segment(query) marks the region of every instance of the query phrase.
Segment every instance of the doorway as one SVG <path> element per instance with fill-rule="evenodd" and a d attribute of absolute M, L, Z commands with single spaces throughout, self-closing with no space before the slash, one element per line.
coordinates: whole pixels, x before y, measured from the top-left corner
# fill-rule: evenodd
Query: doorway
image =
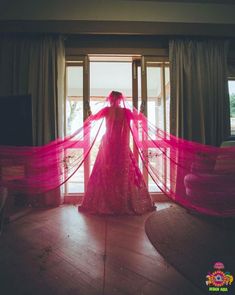
<path fill-rule="evenodd" d="M 109 93 L 113 90 L 119 91 L 123 93 L 129 106 L 138 108 L 139 111 L 142 106 L 142 111 L 147 115 L 149 120 L 161 129 L 168 130 L 169 122 L 169 63 L 156 57 L 146 57 L 134 55 L 90 55 L 88 56 L 74 56 L 67 59 L 66 68 L 66 80 L 65 127 L 65 134 L 69 135 L 82 126 L 83 122 L 87 117 L 89 107 L 93 114 L 103 107 L 105 100 Z M 97 146 L 84 164 L 65 185 L 65 196 L 82 196 L 85 191 L 86 185 L 94 163 Z M 141 161 L 139 161 L 140 167 L 143 173 L 150 192 L 159 192 L 159 190 L 141 166 Z"/>

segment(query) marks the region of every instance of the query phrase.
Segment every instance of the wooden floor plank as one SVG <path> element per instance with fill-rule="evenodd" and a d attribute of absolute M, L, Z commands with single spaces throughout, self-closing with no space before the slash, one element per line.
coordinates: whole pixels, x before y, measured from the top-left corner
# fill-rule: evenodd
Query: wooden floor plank
<path fill-rule="evenodd" d="M 84 295 L 150 295 L 193 294 L 198 295 L 201 293 L 196 288 L 163 259 L 149 241 L 144 230 L 144 222 L 151 213 L 141 216 L 104 217 L 82 214 L 77 211 L 77 207 L 72 205 L 65 205 L 58 208 L 43 210 L 37 210 L 7 225 L 0 239 L 0 294 L 9 295 L 13 294 L 22 295 L 54 295 Z M 160 205 L 157 210 L 164 209 L 164 205 Z"/>

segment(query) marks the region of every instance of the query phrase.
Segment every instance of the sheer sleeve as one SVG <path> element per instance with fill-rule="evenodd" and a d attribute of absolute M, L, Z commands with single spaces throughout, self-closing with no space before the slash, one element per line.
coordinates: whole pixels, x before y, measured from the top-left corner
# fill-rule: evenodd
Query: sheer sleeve
<path fill-rule="evenodd" d="M 100 111 L 94 114 L 91 114 L 89 117 L 89 118 L 91 121 L 96 120 L 102 119 L 103 118 L 107 115 L 108 109 L 108 107 L 106 107 L 100 110 Z"/>
<path fill-rule="evenodd" d="M 132 121 L 136 120 L 134 121 L 138 120 L 141 120 L 142 116 L 141 112 L 140 114 L 135 108 L 133 112 L 129 109 L 126 108 L 125 110 L 126 114 L 126 119 L 127 117 L 129 121 L 134 120 Z"/>

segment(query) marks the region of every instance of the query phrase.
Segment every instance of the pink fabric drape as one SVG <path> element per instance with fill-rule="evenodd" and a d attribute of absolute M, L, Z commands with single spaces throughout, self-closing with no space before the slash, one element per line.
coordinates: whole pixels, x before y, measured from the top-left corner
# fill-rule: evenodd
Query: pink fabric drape
<path fill-rule="evenodd" d="M 175 137 L 153 126 L 144 115 L 135 110 L 131 111 L 123 100 L 122 104 L 125 127 L 129 129 L 141 159 L 149 174 L 160 189 L 164 193 L 174 201 L 187 208 L 206 214 L 220 216 L 235 216 L 235 147 L 219 148 L 200 144 Z M 72 135 L 64 139 L 58 139 L 46 145 L 39 147 L 20 147 L 0 146 L 0 185 L 31 195 L 43 193 L 56 188 L 68 180 L 80 167 L 88 155 L 98 136 L 105 121 L 106 106 L 98 113 L 90 116 L 84 123 L 83 127 Z M 112 147 L 122 150 L 124 143 L 116 137 Z M 112 175 L 107 175 L 107 182 L 112 183 Z M 102 157 L 109 160 L 108 150 Z M 111 124 L 108 128 L 117 128 L 116 124 Z M 106 131 L 106 136 L 112 131 Z"/>
<path fill-rule="evenodd" d="M 82 127 L 70 136 L 63 139 L 58 139 L 50 143 L 43 146 L 31 147 L 0 146 L 0 185 L 29 195 L 45 193 L 58 187 L 70 179 L 80 167 L 86 158 L 98 135 L 103 121 L 92 121 L 90 116 L 86 121 Z M 92 136 L 90 130 L 98 130 Z"/>
<path fill-rule="evenodd" d="M 197 143 L 178 138 L 159 129 L 149 123 L 144 115 L 139 114 L 130 127 L 136 145 L 143 162 L 149 174 L 160 189 L 164 193 L 174 201 L 189 209 L 197 211 L 206 214 L 218 216 L 235 216 L 235 147 L 220 148 Z"/>

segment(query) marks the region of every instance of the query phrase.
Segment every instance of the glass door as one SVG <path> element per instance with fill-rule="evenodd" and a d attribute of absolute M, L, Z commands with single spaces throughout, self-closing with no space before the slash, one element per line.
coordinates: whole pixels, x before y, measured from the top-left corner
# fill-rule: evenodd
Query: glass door
<path fill-rule="evenodd" d="M 66 73 L 66 135 L 70 134 L 82 126 L 83 122 L 87 117 L 89 108 L 93 114 L 104 106 L 105 99 L 112 90 L 120 91 L 125 95 L 127 103 L 130 107 L 134 106 L 140 110 L 147 116 L 149 121 L 159 128 L 169 131 L 169 106 L 170 96 L 169 65 L 167 61 L 160 60 L 155 57 L 125 56 L 120 56 L 90 55 L 92 56 L 76 57 L 67 62 Z M 66 184 L 65 194 L 70 196 L 75 195 L 83 195 L 85 191 L 88 180 L 94 164 L 98 149 L 98 144 L 96 144 L 84 164 Z M 135 145 L 131 141 L 131 147 L 138 162 L 150 192 L 159 192 L 159 189 L 148 175 L 147 170 L 142 164 Z M 100 138 L 105 130 L 101 130 Z M 156 164 L 162 165 L 160 162 Z"/>
<path fill-rule="evenodd" d="M 67 62 L 66 73 L 66 135 L 70 134 L 82 126 L 83 122 L 88 117 L 88 110 L 90 109 L 92 113 L 95 113 L 104 106 L 105 99 L 112 90 L 120 91 L 125 95 L 127 103 L 131 106 L 133 105 L 132 98 L 132 65 L 133 57 L 129 56 L 87 56 L 83 57 L 73 57 L 73 61 Z M 86 189 L 86 186 L 95 161 L 99 146 L 99 140 L 93 147 L 83 166 L 78 170 L 72 178 L 68 180 L 65 186 L 65 194 L 68 196 L 83 195 Z M 104 131 L 105 126 L 100 134 L 98 139 L 101 138 Z"/>

